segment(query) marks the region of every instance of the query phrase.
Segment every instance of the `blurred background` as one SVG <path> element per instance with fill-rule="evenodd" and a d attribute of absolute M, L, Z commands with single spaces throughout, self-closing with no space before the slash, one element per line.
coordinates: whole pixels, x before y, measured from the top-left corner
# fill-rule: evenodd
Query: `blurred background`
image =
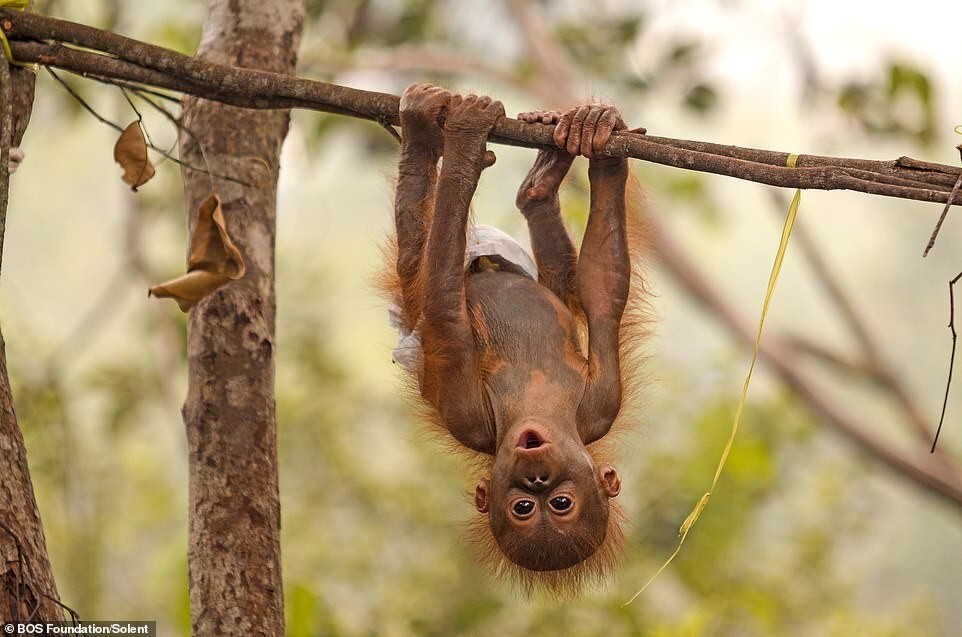
<path fill-rule="evenodd" d="M 370 285 L 390 223 L 396 142 L 373 123 L 297 111 L 284 149 L 278 216 L 278 404 L 285 595 L 289 635 L 957 635 L 962 622 L 962 502 L 936 493 L 884 464 L 760 363 L 736 446 L 712 500 L 674 564 L 631 606 L 623 607 L 675 547 L 677 528 L 711 481 L 748 365 L 748 351 L 716 319 L 722 309 L 734 310 L 746 326 L 756 322 L 790 193 L 754 183 L 632 162 L 649 193 L 649 208 L 677 253 L 700 271 L 722 305 L 699 304 L 659 258 L 649 268 L 658 322 L 646 373 L 650 380 L 634 430 L 621 437 L 622 504 L 630 516 L 628 553 L 613 582 L 574 602 L 526 599 L 483 574 L 461 534 L 473 512 L 459 467 L 413 418 L 402 400 L 385 308 Z M 618 103 L 628 123 L 657 135 L 792 152 L 891 160 L 901 155 L 957 165 L 962 92 L 960 79 L 962 4 L 947 0 L 906 4 L 830 0 L 627 1 L 310 0 L 299 75 L 398 95 L 413 80 L 494 95 L 509 113 L 591 99 Z M 183 272 L 186 237 L 179 168 L 155 155 L 159 175 L 135 195 L 122 182 L 111 152 L 117 134 L 90 116 L 45 71 L 40 73 L 33 118 L 23 144 L 27 157 L 12 181 L 0 297 L 0 312 L 17 407 L 60 594 L 84 619 L 152 619 L 162 635 L 189 635 L 186 565 L 186 460 L 180 408 L 186 392 L 184 318 L 172 302 L 146 298 L 147 287 Z M 951 215 L 931 256 L 920 255 L 942 206 L 839 191 L 803 193 L 799 223 L 767 323 L 768 336 L 788 342 L 792 362 L 819 396 L 888 448 L 935 471 L 962 476 L 962 382 L 952 395 L 938 455 L 926 454 L 944 390 L 950 347 L 947 282 L 961 270 L 960 222 Z M 37 10 L 191 53 L 196 49 L 207 3 L 184 0 L 38 0 Z M 476 217 L 526 239 L 513 197 L 535 151 L 495 146 L 499 162 L 485 173 L 475 203 Z M 137 117 L 118 89 L 60 74 L 99 114 L 123 126 Z M 586 166 L 579 161 L 563 199 L 573 231 L 581 232 L 587 211 Z M 177 133 L 163 116 L 136 99 L 154 143 L 171 148 Z"/>

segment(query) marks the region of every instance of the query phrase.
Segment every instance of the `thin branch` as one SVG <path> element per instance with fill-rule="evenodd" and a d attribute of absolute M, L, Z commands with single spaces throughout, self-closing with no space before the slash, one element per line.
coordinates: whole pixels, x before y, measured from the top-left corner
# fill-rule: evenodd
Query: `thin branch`
<path fill-rule="evenodd" d="M 71 624 L 77 624 L 80 620 L 80 614 L 72 608 L 63 603 L 62 601 L 45 593 L 41 593 L 42 596 L 56 605 L 60 607 L 61 611 L 65 611 L 69 614 L 71 618 L 70 620 Z"/>
<path fill-rule="evenodd" d="M 0 25 L 5 29 L 17 60 L 62 68 L 73 72 L 169 89 L 246 108 L 307 108 L 398 125 L 398 97 L 279 74 L 218 65 L 91 27 L 35 14 L 0 11 Z M 882 162 L 801 154 L 794 169 L 784 166 L 789 153 L 625 133 L 614 134 L 605 151 L 610 155 L 631 157 L 680 168 L 708 172 L 776 186 L 809 189 L 846 189 L 879 195 L 924 201 L 962 204 L 962 194 L 957 193 L 950 199 L 951 187 L 962 173 L 962 169 L 905 158 Z M 499 121 L 489 139 L 493 142 L 528 147 L 551 147 L 552 126 L 505 118 Z"/>
<path fill-rule="evenodd" d="M 138 121 L 142 123 L 143 121 L 143 116 L 132 100 L 127 89 L 123 87 L 120 87 L 120 91 L 122 94 L 125 100 L 137 116 Z"/>
<path fill-rule="evenodd" d="M 118 85 L 135 95 L 150 106 L 164 117 L 179 130 L 183 130 L 184 128 L 179 118 L 160 104 L 152 100 L 148 95 L 163 95 L 155 92 L 146 91 L 133 85 L 128 84 L 124 86 L 113 81 L 105 81 L 105 83 Z"/>
<path fill-rule="evenodd" d="M 127 88 L 119 87 L 122 95 L 137 117 L 137 121 L 141 123 L 141 128 L 145 138 L 148 147 L 156 150 L 166 158 L 171 160 L 182 166 L 182 162 L 172 154 L 174 147 L 164 150 L 160 150 L 153 140 L 147 127 L 144 122 L 143 115 L 134 103 Z M 176 142 L 173 144 L 176 146 Z"/>
<path fill-rule="evenodd" d="M 402 140 L 400 133 L 391 124 L 384 122 L 380 123 L 380 124 L 384 130 L 388 132 L 396 142 L 400 144 Z"/>
<path fill-rule="evenodd" d="M 943 209 L 927 244 L 923 252 L 923 257 L 927 257 L 932 248 L 933 248 L 941 228 L 952 204 L 951 202 L 954 201 L 962 183 L 962 174 L 960 174 L 953 187 L 947 202 Z"/>
<path fill-rule="evenodd" d="M 123 132 L 123 128 L 115 123 L 102 116 L 50 67 L 45 67 L 45 69 L 50 76 L 65 89 L 70 96 L 86 111 L 97 120 L 118 132 Z"/>
<path fill-rule="evenodd" d="M 111 84 L 127 90 L 138 95 L 143 99 L 147 99 L 143 96 L 149 95 L 168 101 L 174 104 L 180 104 L 180 97 L 139 85 L 121 80 L 114 80 L 106 78 L 91 77 L 104 84 Z"/>
<path fill-rule="evenodd" d="M 953 376 L 957 344 L 957 333 L 955 327 L 955 309 L 954 286 L 962 277 L 962 273 L 960 273 L 949 282 L 950 317 L 948 326 L 951 332 L 952 342 L 950 357 L 950 361 L 943 403 L 939 423 L 932 444 L 930 452 L 935 453 L 938 440 L 943 424 L 950 392 L 950 388 Z"/>
<path fill-rule="evenodd" d="M 206 169 L 186 164 L 171 152 L 156 145 L 151 139 L 148 131 L 144 128 L 147 145 L 150 149 L 167 159 L 187 169 L 209 174 L 213 177 L 244 185 L 250 185 L 243 181 L 231 176 L 212 173 Z M 89 113 L 100 122 L 120 132 L 124 131 L 122 127 L 100 115 L 65 81 L 54 72 L 52 68 L 46 67 L 47 72 Z M 124 97 L 135 113 L 139 121 L 143 120 L 142 115 L 129 98 L 126 87 L 120 87 Z M 157 109 L 164 113 L 170 115 L 163 108 L 142 97 Z M 177 121 L 173 120 L 178 127 L 183 128 Z"/>

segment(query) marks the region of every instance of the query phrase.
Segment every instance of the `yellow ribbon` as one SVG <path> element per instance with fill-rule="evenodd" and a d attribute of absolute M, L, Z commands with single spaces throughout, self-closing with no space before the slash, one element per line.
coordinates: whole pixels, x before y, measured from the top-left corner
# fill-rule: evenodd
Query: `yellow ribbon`
<path fill-rule="evenodd" d="M 678 544 L 673 552 L 663 564 L 645 584 L 625 605 L 629 605 L 647 589 L 650 585 L 671 563 L 680 551 L 690 531 L 708 504 L 732 449 L 741 419 L 753 370 L 757 361 L 763 327 L 784 259 L 788 244 L 794 225 L 800 201 L 801 190 L 797 188 L 792 201 L 783 228 L 779 245 L 771 271 L 754 341 L 752 359 L 741 392 L 729 437 L 721 455 L 709 489 L 700 499 L 680 527 Z M 786 160 L 787 167 L 795 169 L 798 155 L 791 153 Z"/>

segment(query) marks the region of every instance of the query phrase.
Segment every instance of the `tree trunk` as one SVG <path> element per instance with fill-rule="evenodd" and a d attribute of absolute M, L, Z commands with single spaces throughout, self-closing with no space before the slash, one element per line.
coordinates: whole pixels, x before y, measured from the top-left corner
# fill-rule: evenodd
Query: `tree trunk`
<path fill-rule="evenodd" d="M 188 394 L 183 410 L 189 453 L 189 517 L 188 558 L 192 629 L 194 635 L 283 635 L 284 629 L 279 536 L 280 523 L 274 387 L 275 290 L 274 285 L 275 209 L 280 149 L 289 126 L 289 111 L 251 111 L 193 98 L 185 98 L 180 153 L 186 164 L 205 167 L 214 174 L 228 175 L 246 185 L 191 170 L 183 171 L 190 228 L 194 227 L 198 206 L 214 190 L 221 198 L 228 229 L 248 265 L 245 277 L 226 286 L 190 310 L 188 325 Z M 294 72 L 304 17 L 304 0 L 212 0 L 197 57 L 218 63 L 290 74 Z"/>
<path fill-rule="evenodd" d="M 47 552 L 46 542 L 28 468 L 24 440 L 17 421 L 7 369 L 4 340 L 0 334 L 0 623 L 19 620 L 54 621 L 63 619 L 63 609 L 54 601 L 59 599 Z M 29 119 L 32 107 L 35 75 L 27 70 L 10 66 L 3 60 L 0 64 L 0 185 L 0 258 L 2 253 L 9 189 L 8 160 L 10 147 L 19 145 Z"/>
<path fill-rule="evenodd" d="M 62 609 L 52 601 L 59 599 L 48 556 L 45 538 L 28 468 L 24 441 L 16 419 L 7 371 L 4 342 L 0 335 L 0 624 L 11 621 L 54 621 L 63 619 Z"/>

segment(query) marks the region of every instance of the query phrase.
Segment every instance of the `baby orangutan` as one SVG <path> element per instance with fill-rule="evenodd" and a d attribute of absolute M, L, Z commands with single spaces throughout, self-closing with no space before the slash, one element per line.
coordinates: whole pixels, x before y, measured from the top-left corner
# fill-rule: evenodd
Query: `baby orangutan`
<path fill-rule="evenodd" d="M 461 446 L 494 458 L 489 475 L 478 482 L 474 499 L 477 510 L 487 518 L 484 533 L 494 539 L 494 570 L 515 572 L 525 586 L 543 585 L 561 594 L 577 591 L 585 579 L 602 578 L 613 565 L 622 536 L 609 500 L 620 493 L 620 477 L 612 466 L 594 459 L 587 446 L 606 436 L 622 405 L 622 321 L 629 295 L 631 266 L 626 218 L 627 160 L 602 154 L 611 132 L 626 128 L 617 109 L 603 105 L 585 105 L 561 114 L 539 111 L 520 115 L 522 121 L 555 124 L 555 148 L 540 151 L 515 200 L 528 224 L 535 264 L 507 235 L 483 226 L 469 226 L 469 207 L 483 169 L 495 162 L 493 153 L 485 149 L 487 136 L 504 112 L 502 104 L 487 97 L 457 95 L 432 85 L 418 84 L 406 88 L 399 107 L 403 133 L 395 207 L 397 250 L 395 299 L 401 315 L 394 318 L 404 336 L 394 358 L 415 372 L 421 397 L 436 411 L 436 419 Z M 578 154 L 589 158 L 590 211 L 580 257 L 563 225 L 557 189 Z"/>

